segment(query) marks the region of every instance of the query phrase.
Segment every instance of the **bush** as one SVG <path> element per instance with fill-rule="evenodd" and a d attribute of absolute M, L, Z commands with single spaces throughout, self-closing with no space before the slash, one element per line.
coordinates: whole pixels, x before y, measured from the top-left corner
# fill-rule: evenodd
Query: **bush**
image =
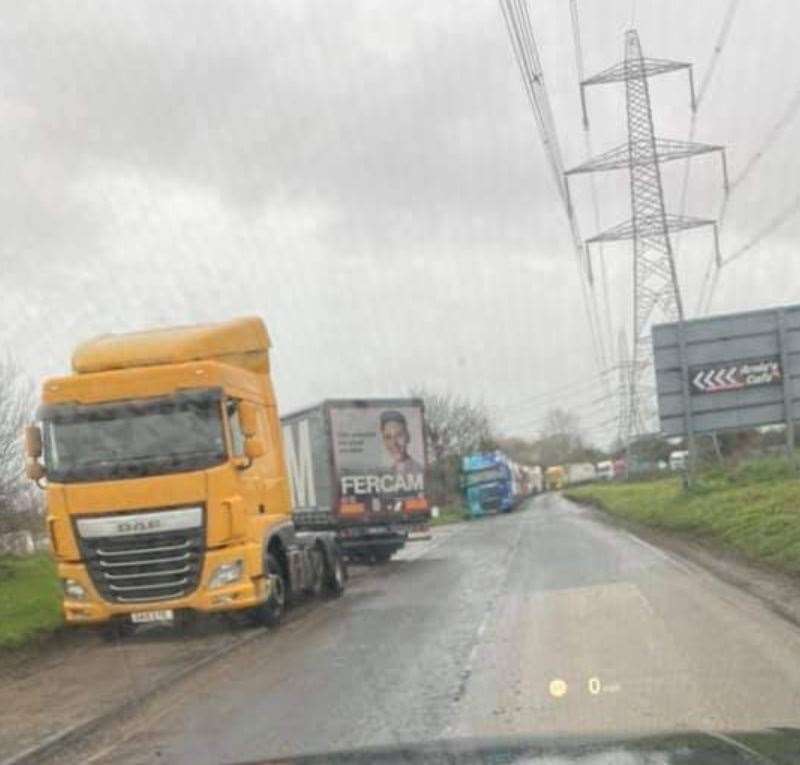
<path fill-rule="evenodd" d="M 53 561 L 47 553 L 22 557 L 0 556 L 0 647 L 7 648 L 18 646 L 38 635 L 55 629 L 62 624 L 60 605 L 61 599 Z"/>

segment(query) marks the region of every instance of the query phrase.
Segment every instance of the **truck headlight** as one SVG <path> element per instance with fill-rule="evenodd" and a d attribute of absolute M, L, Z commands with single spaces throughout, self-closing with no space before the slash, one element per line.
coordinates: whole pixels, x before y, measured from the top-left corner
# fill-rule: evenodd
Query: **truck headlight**
<path fill-rule="evenodd" d="M 237 581 L 241 578 L 243 570 L 243 561 L 239 559 L 233 562 L 222 564 L 215 569 L 211 577 L 208 585 L 209 589 L 214 589 Z"/>
<path fill-rule="evenodd" d="M 61 580 L 63 590 L 66 597 L 72 600 L 85 600 L 87 596 L 87 593 L 84 587 L 77 581 L 73 579 L 68 578 Z"/>

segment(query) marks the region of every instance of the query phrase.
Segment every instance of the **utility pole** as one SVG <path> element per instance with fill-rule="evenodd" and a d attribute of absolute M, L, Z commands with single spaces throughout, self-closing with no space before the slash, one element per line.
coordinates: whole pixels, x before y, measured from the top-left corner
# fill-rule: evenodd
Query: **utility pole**
<path fill-rule="evenodd" d="M 692 106 L 695 110 L 695 97 L 691 63 L 644 58 L 636 30 L 625 32 L 625 60 L 580 83 L 584 125 L 588 125 L 586 102 L 586 87 L 617 82 L 625 82 L 628 142 L 565 172 L 568 204 L 572 206 L 568 180 L 574 175 L 628 168 L 630 182 L 631 219 L 586 241 L 587 259 L 591 244 L 631 239 L 633 243 L 633 335 L 631 355 L 627 363 L 630 370 L 625 383 L 628 405 L 620 424 L 625 445 L 648 429 L 641 399 L 644 370 L 653 365 L 648 326 L 657 308 L 665 320 L 684 322 L 684 312 L 670 236 L 671 231 L 711 226 L 717 243 L 717 226 L 714 220 L 666 214 L 660 164 L 700 154 L 718 153 L 721 158 L 724 185 L 727 193 L 728 180 L 724 146 L 656 138 L 654 131 L 648 78 L 661 74 L 682 70 L 687 72 Z"/>
<path fill-rule="evenodd" d="M 618 431 L 618 440 L 624 448 L 625 466 L 625 478 L 629 478 L 630 458 L 630 445 L 629 436 L 631 429 L 630 421 L 631 411 L 631 394 L 630 390 L 631 378 L 631 365 L 628 356 L 628 344 L 624 328 L 620 328 L 618 338 L 618 413 L 617 417 Z"/>
<path fill-rule="evenodd" d="M 617 362 L 618 384 L 618 412 L 617 417 L 618 431 L 617 436 L 620 443 L 624 445 L 629 431 L 630 399 L 629 391 L 630 377 L 630 362 L 628 358 L 629 349 L 625 331 L 621 326 L 618 335 L 618 355 Z"/>

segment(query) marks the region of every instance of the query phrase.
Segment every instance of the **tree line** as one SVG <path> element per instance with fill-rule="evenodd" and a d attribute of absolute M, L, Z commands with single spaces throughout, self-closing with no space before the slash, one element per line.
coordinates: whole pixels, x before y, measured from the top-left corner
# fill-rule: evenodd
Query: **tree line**
<path fill-rule="evenodd" d="M 25 529 L 39 534 L 45 528 L 41 510 L 41 499 L 23 474 L 25 465 L 22 443 L 23 428 L 33 417 L 35 402 L 32 382 L 9 356 L 0 357 L 0 533 Z"/>
<path fill-rule="evenodd" d="M 433 503 L 445 504 L 457 501 L 460 495 L 459 477 L 461 460 L 466 454 L 499 449 L 521 464 L 545 466 L 576 462 L 597 462 L 622 456 L 626 450 L 619 442 L 604 450 L 590 443 L 583 433 L 579 418 L 567 409 L 556 407 L 547 411 L 542 429 L 536 438 L 505 437 L 498 434 L 487 407 L 464 396 L 417 387 L 409 393 L 423 400 L 425 407 L 425 432 L 428 466 L 426 490 Z M 24 478 L 23 428 L 34 417 L 35 399 L 32 382 L 10 357 L 0 357 L 0 533 L 25 529 L 38 533 L 44 526 L 40 493 Z M 781 449 L 785 436 L 779 427 L 719 434 L 715 443 L 710 439 L 699 439 L 699 460 L 706 463 L 722 460 L 736 461 L 754 453 L 763 453 Z M 654 467 L 667 461 L 671 451 L 683 448 L 683 442 L 675 439 L 668 441 L 656 434 L 641 436 L 633 446 L 637 460 Z"/>

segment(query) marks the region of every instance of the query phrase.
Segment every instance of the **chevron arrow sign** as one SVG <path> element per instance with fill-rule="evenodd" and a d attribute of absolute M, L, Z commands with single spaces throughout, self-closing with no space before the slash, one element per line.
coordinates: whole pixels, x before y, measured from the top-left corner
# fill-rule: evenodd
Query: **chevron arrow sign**
<path fill-rule="evenodd" d="M 696 394 L 705 393 L 714 393 L 735 390 L 757 386 L 777 384 L 781 382 L 781 374 L 780 359 L 775 358 L 741 361 L 712 366 L 692 367 L 689 374 L 691 391 Z"/>

